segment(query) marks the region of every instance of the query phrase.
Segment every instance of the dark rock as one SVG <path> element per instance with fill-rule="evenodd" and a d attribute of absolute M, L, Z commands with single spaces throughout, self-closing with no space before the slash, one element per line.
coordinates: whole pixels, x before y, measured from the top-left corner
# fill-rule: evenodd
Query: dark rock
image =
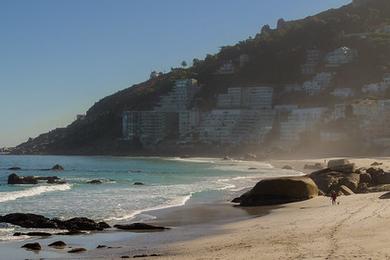
<path fill-rule="evenodd" d="M 87 251 L 85 248 L 76 248 L 69 250 L 68 253 L 79 253 Z"/>
<path fill-rule="evenodd" d="M 121 256 L 122 259 L 126 259 L 131 257 L 130 256 Z"/>
<path fill-rule="evenodd" d="M 254 167 L 250 167 L 250 168 L 247 169 L 249 170 L 256 170 L 258 169 Z"/>
<path fill-rule="evenodd" d="M 15 174 L 12 174 L 8 176 L 8 184 L 38 184 L 38 181 L 35 177 L 31 176 L 21 177 Z"/>
<path fill-rule="evenodd" d="M 124 225 L 115 225 L 114 227 L 121 230 L 136 231 L 154 230 L 165 230 L 170 228 L 155 226 L 143 223 L 132 223 L 134 224 Z"/>
<path fill-rule="evenodd" d="M 98 223 L 90 219 L 83 217 L 76 217 L 78 218 L 73 218 L 68 220 L 62 221 L 57 219 L 55 220 L 59 228 L 63 229 L 72 230 L 89 230 L 87 231 L 94 230 L 103 230 L 104 228 Z"/>
<path fill-rule="evenodd" d="M 344 173 L 340 172 L 332 171 L 328 168 L 325 169 L 321 170 L 312 173 L 308 175 L 316 184 L 320 190 L 326 194 L 329 194 L 333 190 L 338 190 L 341 185 L 344 185 L 351 189 L 354 193 L 358 187 L 360 179 L 360 175 L 356 173 Z"/>
<path fill-rule="evenodd" d="M 48 245 L 49 247 L 64 248 L 67 244 L 65 242 L 61 241 L 58 241 L 54 242 Z"/>
<path fill-rule="evenodd" d="M 383 165 L 383 163 L 375 162 L 374 162 L 370 165 L 373 166 L 378 166 Z"/>
<path fill-rule="evenodd" d="M 105 222 L 99 222 L 98 225 L 100 228 L 105 229 L 111 228 L 111 226 Z"/>
<path fill-rule="evenodd" d="M 17 171 L 22 169 L 19 167 L 11 167 L 7 169 L 11 171 Z"/>
<path fill-rule="evenodd" d="M 64 169 L 64 167 L 58 164 L 54 165 L 51 169 L 51 170 L 56 171 L 63 171 Z"/>
<path fill-rule="evenodd" d="M 370 168 L 370 169 L 367 170 L 368 173 L 369 171 L 372 179 L 372 183 L 373 185 L 390 184 L 390 173 L 385 172 L 381 169 L 374 170 Z"/>
<path fill-rule="evenodd" d="M 345 159 L 336 159 L 332 160 L 329 160 L 327 166 L 329 168 L 331 168 L 345 165 L 350 164 L 351 164 L 349 160 Z"/>
<path fill-rule="evenodd" d="M 145 254 L 140 254 L 142 255 L 134 255 L 133 258 L 144 258 L 149 256 Z"/>
<path fill-rule="evenodd" d="M 54 234 L 56 235 L 70 235 L 68 236 L 76 235 L 80 235 L 85 234 L 87 233 L 82 231 L 76 230 L 71 230 L 67 232 L 62 232 Z"/>
<path fill-rule="evenodd" d="M 102 181 L 100 180 L 92 180 L 90 181 L 86 182 L 89 184 L 102 184 Z"/>
<path fill-rule="evenodd" d="M 367 188 L 367 192 L 389 192 L 390 190 L 390 184 L 382 184 L 384 185 L 379 185 L 368 187 Z"/>
<path fill-rule="evenodd" d="M 372 183 L 372 178 L 370 174 L 366 173 L 361 173 L 360 176 L 360 183 L 365 183 L 369 184 Z"/>
<path fill-rule="evenodd" d="M 351 173 L 355 172 L 356 168 L 355 169 L 355 164 L 351 163 L 353 164 L 337 165 L 339 166 L 327 167 L 332 171 L 334 171 L 344 173 Z"/>
<path fill-rule="evenodd" d="M 41 245 L 38 243 L 28 243 L 22 246 L 22 248 L 25 248 L 31 250 L 37 251 L 41 250 Z"/>
<path fill-rule="evenodd" d="M 9 214 L 4 216 L 0 218 L 0 222 L 3 222 L 8 223 L 26 228 L 54 228 L 54 229 L 58 228 L 58 226 L 56 222 L 49 219 L 43 216 L 34 214 L 14 213 L 13 214 Z"/>
<path fill-rule="evenodd" d="M 99 245 L 95 248 L 100 249 L 108 247 L 105 245 Z"/>
<path fill-rule="evenodd" d="M 379 197 L 381 199 L 390 199 L 390 192 L 388 192 L 384 194 Z"/>
<path fill-rule="evenodd" d="M 140 182 L 136 182 L 132 185 L 137 185 L 140 186 L 145 184 L 141 182 Z"/>
<path fill-rule="evenodd" d="M 287 170 L 291 170 L 294 168 L 290 167 L 292 166 L 286 165 L 281 168 Z"/>
<path fill-rule="evenodd" d="M 24 235 L 29 236 L 38 236 L 45 237 L 52 236 L 52 234 L 51 233 L 43 232 L 31 232 L 25 233 L 17 232 L 12 235 L 14 236 L 20 236 Z"/>
<path fill-rule="evenodd" d="M 307 177 L 283 177 L 285 178 L 266 179 L 262 180 L 256 184 L 254 188 L 241 196 L 240 198 L 236 199 L 236 201 L 240 201 L 240 206 L 253 206 L 268 205 L 288 203 L 293 202 L 305 200 L 318 196 L 319 191 L 316 185 L 313 180 Z"/>

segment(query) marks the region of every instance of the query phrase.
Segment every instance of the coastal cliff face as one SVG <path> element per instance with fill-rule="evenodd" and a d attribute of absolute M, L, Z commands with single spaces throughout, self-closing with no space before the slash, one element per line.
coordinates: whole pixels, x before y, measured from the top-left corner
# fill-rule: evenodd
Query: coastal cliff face
<path fill-rule="evenodd" d="M 207 110 L 215 106 L 215 96 L 231 86 L 262 84 L 274 86 L 276 96 L 275 104 L 323 105 L 335 101 L 328 97 L 306 97 L 282 94 L 281 86 L 292 83 L 302 83 L 309 78 L 300 72 L 306 58 L 306 51 L 314 46 L 321 52 L 326 53 L 343 46 L 348 46 L 358 51 L 359 60 L 339 68 L 333 84 L 353 88 L 359 88 L 363 85 L 380 80 L 383 74 L 390 70 L 390 35 L 381 32 L 380 28 L 387 24 L 390 16 L 390 2 L 385 0 L 373 0 L 361 5 L 351 4 L 338 9 L 334 9 L 297 21 L 280 21 L 277 30 L 265 25 L 256 36 L 242 41 L 233 46 L 224 46 L 216 55 L 207 55 L 204 60 L 193 59 L 193 67 L 174 69 L 169 73 L 156 76 L 149 80 L 120 91 L 97 102 L 87 112 L 85 118 L 77 120 L 65 128 L 56 129 L 21 144 L 14 149 L 13 154 L 122 154 L 141 151 L 138 143 L 127 144 L 121 141 L 121 118 L 123 110 L 148 110 L 158 103 L 159 97 L 171 89 L 175 80 L 189 77 L 197 79 L 201 88 L 191 104 L 202 110 Z M 237 68 L 233 74 L 223 75 L 214 73 L 227 61 L 231 61 Z M 245 61 L 245 65 L 241 65 L 243 55 L 250 57 Z"/>

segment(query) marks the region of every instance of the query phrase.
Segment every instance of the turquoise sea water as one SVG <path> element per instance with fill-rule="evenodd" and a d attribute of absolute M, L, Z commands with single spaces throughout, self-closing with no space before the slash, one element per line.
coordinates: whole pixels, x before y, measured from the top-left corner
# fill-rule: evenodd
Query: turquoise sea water
<path fill-rule="evenodd" d="M 18 212 L 42 214 L 48 217 L 70 218 L 77 216 L 82 216 L 114 223 L 124 221 L 149 219 L 154 217 L 143 212 L 147 210 L 169 207 L 185 204 L 191 197 L 209 198 L 221 193 L 235 192 L 252 186 L 262 178 L 299 174 L 298 172 L 275 169 L 270 164 L 258 162 L 226 161 L 220 159 L 198 158 L 189 159 L 169 158 L 96 157 L 66 156 L 6 156 L 0 155 L 0 215 Z M 14 172 L 22 176 L 51 176 L 55 175 L 66 180 L 66 184 L 11 185 L 7 185 L 7 176 Z M 6 240 L 14 229 L 6 225 L 0 226 L 0 240 Z M 65 167 L 65 171 L 60 172 L 46 171 L 41 170 L 50 168 L 57 163 Z M 102 180 L 103 184 L 90 184 L 86 182 L 97 179 Z M 9 167 L 21 167 L 21 171 L 9 171 Z M 135 181 L 146 184 L 141 186 L 133 185 Z"/>

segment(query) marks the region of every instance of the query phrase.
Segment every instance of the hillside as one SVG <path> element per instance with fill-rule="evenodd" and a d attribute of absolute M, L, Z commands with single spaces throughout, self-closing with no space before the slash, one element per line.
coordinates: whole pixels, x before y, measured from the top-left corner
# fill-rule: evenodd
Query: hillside
<path fill-rule="evenodd" d="M 358 51 L 359 56 L 358 60 L 339 69 L 336 78 L 332 81 L 332 86 L 341 86 L 359 89 L 365 84 L 379 80 L 385 72 L 390 71 L 390 35 L 376 31 L 382 26 L 390 23 L 390 2 L 386 0 L 370 0 L 367 4 L 355 7 L 351 4 L 337 9 L 333 9 L 300 20 L 292 21 L 279 20 L 277 29 L 272 29 L 266 25 L 254 37 L 242 41 L 233 46 L 225 46 L 215 55 L 208 54 L 204 60 L 194 59 L 192 67 L 175 69 L 168 73 L 122 90 L 95 103 L 86 113 L 85 119 L 76 121 L 65 128 L 57 129 L 41 135 L 20 145 L 15 149 L 15 153 L 40 154 L 92 154 L 135 153 L 140 149 L 137 144 L 128 145 L 121 142 L 121 117 L 124 110 L 149 110 L 159 101 L 159 97 L 170 90 L 175 80 L 188 77 L 196 78 L 202 87 L 192 103 L 205 112 L 215 106 L 215 96 L 232 86 L 265 85 L 273 86 L 277 95 L 276 104 L 296 103 L 301 105 L 322 104 L 333 102 L 329 96 L 307 97 L 282 94 L 282 87 L 286 84 L 302 83 L 309 78 L 301 73 L 301 67 L 305 61 L 306 50 L 316 48 L 325 53 L 343 46 L 348 46 Z M 236 69 L 232 75 L 216 75 L 217 68 L 231 60 Z M 239 66 L 240 55 L 248 55 L 249 59 L 245 66 Z"/>

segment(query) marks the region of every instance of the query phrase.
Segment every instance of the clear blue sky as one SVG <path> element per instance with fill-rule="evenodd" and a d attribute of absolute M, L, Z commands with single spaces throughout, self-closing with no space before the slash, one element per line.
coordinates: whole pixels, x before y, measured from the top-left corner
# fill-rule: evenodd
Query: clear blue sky
<path fill-rule="evenodd" d="M 52 129 L 65 126 L 74 120 L 76 114 L 83 113 L 95 102 L 107 95 L 147 79 L 152 70 L 167 71 L 173 66 L 178 66 L 183 59 L 190 63 L 194 57 L 204 58 L 207 53 L 216 53 L 220 46 L 233 44 L 257 33 L 265 23 L 274 26 L 278 18 L 289 20 L 305 17 L 330 8 L 335 8 L 351 2 L 350 0 L 186 0 L 34 0 L 0 0 L 0 147 L 14 145 Z"/>

